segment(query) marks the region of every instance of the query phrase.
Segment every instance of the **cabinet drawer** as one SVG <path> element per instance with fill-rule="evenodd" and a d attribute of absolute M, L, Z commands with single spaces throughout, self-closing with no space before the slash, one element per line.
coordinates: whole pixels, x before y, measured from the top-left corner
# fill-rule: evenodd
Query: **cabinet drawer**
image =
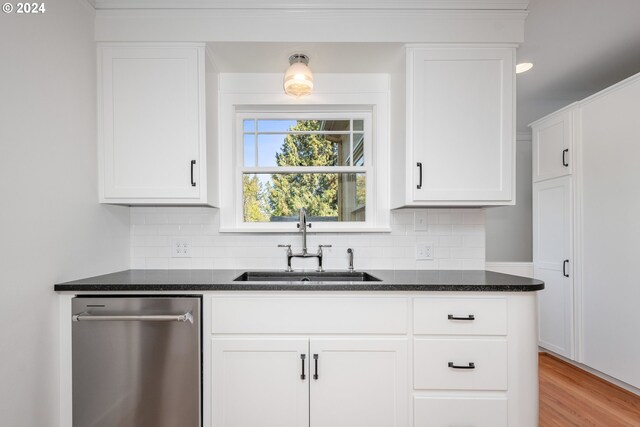
<path fill-rule="evenodd" d="M 414 339 L 414 389 L 450 389 L 467 390 L 471 389 L 488 390 L 507 390 L 507 344 L 505 339 Z M 473 368 L 463 369 L 455 367 L 468 366 L 473 363 Z"/>
<path fill-rule="evenodd" d="M 348 333 L 353 334 L 407 334 L 408 298 L 356 297 L 212 297 L 212 333 L 216 334 L 231 333 L 264 333 L 285 334 L 292 333 L 311 334 L 315 333 L 330 334 Z"/>
<path fill-rule="evenodd" d="M 508 422 L 507 413 L 507 398 L 465 397 L 415 397 L 414 402 L 414 427 L 447 427 L 454 426 L 477 427 L 506 427 Z"/>
<path fill-rule="evenodd" d="M 413 328 L 415 334 L 444 335 L 506 335 L 507 327 L 507 307 L 505 298 L 444 298 L 433 297 L 429 298 L 414 298 Z"/>

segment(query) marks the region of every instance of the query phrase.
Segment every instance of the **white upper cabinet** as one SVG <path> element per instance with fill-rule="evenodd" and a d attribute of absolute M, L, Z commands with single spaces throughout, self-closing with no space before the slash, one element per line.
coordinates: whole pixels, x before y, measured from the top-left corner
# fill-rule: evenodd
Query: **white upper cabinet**
<path fill-rule="evenodd" d="M 532 124 L 533 162 L 533 181 L 535 182 L 572 174 L 573 162 L 571 156 L 573 153 L 573 121 L 574 109 L 569 107 Z"/>
<path fill-rule="evenodd" d="M 513 203 L 515 183 L 514 89 L 514 48 L 450 47 L 413 47 L 407 49 L 407 123 L 405 173 L 405 206 L 503 205 Z"/>
<path fill-rule="evenodd" d="M 148 45 L 120 43 L 98 45 L 98 121 L 100 202 L 104 203 L 135 204 L 207 204 L 207 182 L 205 130 L 204 45 L 192 44 Z"/>

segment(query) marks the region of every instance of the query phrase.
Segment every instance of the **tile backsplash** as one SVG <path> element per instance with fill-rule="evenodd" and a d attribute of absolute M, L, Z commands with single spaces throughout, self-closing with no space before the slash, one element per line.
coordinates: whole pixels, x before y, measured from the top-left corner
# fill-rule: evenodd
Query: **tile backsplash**
<path fill-rule="evenodd" d="M 332 248 L 325 249 L 324 265 L 326 269 L 346 269 L 348 265 L 347 247 L 354 248 L 354 267 L 358 269 L 485 269 L 485 215 L 482 209 L 422 209 L 393 211 L 391 215 L 392 233 L 308 233 L 309 252 L 315 252 L 318 244 L 332 244 Z M 219 233 L 219 210 L 211 208 L 189 207 L 135 207 L 130 209 L 131 221 L 131 269 L 277 269 L 286 267 L 285 248 L 277 248 L 277 244 L 291 244 L 294 252 L 300 252 L 301 238 L 300 233 Z M 172 257 L 172 246 L 176 239 L 187 241 L 190 246 L 191 258 Z M 416 260 L 416 245 L 420 243 L 432 243 L 434 260 Z M 293 269 L 315 268 L 317 261 L 313 259 L 292 259 Z M 426 231 L 415 231 L 416 216 L 426 223 Z"/>

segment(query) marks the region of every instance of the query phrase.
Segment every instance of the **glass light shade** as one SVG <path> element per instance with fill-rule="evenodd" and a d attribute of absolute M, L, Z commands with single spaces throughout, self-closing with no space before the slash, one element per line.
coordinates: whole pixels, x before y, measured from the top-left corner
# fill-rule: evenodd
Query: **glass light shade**
<path fill-rule="evenodd" d="M 284 89 L 286 94 L 297 97 L 308 95 L 312 92 L 314 85 L 312 72 L 306 64 L 302 62 L 294 62 L 287 70 L 284 77 Z"/>
<path fill-rule="evenodd" d="M 518 74 L 523 73 L 530 70 L 533 66 L 533 63 L 528 62 L 524 62 L 516 65 L 516 73 Z"/>

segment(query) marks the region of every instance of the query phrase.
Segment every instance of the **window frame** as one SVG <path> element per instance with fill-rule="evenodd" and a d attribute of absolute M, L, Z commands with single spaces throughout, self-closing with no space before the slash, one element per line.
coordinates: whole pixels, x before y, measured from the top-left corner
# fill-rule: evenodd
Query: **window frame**
<path fill-rule="evenodd" d="M 292 108 L 284 110 L 279 106 L 262 106 L 258 108 L 236 109 L 234 117 L 234 135 L 233 139 L 234 155 L 234 189 L 235 221 L 241 231 L 269 232 L 296 231 L 296 222 L 244 222 L 244 213 L 243 174 L 300 173 L 365 173 L 366 196 L 365 213 L 365 221 L 313 221 L 313 231 L 366 231 L 376 227 L 376 176 L 374 168 L 376 156 L 375 135 L 373 129 L 374 114 L 371 107 L 337 106 L 327 109 L 326 106 L 315 109 L 300 109 Z M 266 119 L 277 120 L 351 120 L 351 131 L 327 131 L 326 133 L 341 134 L 364 134 L 364 166 L 353 166 L 283 167 L 279 166 L 267 167 L 244 167 L 244 135 L 251 132 L 244 132 L 244 122 L 248 119 L 262 120 Z M 363 120 L 363 131 L 353 130 L 353 120 Z M 352 143 L 350 156 L 352 157 L 355 148 Z M 259 133 L 255 124 L 254 133 Z M 318 132 L 308 132 L 313 135 Z"/>

